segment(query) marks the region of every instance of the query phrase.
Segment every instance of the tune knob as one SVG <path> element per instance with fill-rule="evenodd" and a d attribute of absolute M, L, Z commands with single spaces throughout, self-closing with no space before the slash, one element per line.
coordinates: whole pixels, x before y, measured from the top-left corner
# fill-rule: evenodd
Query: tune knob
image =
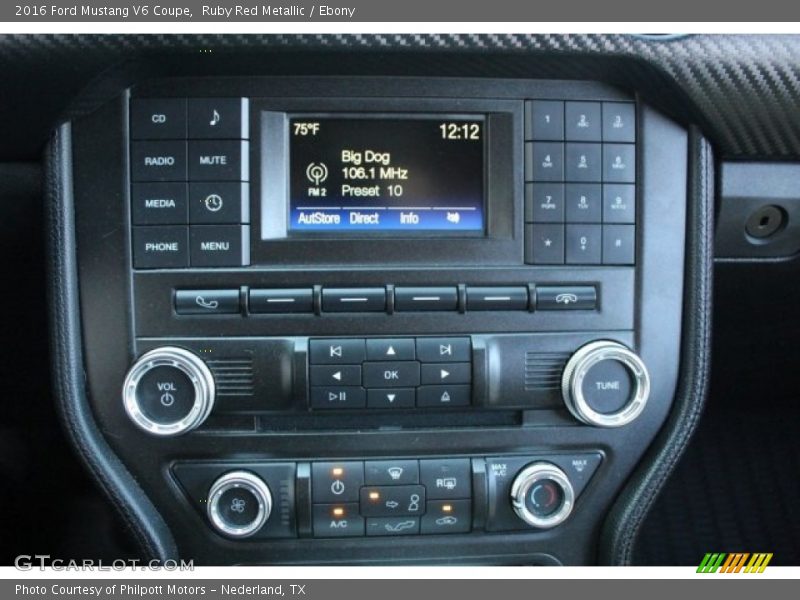
<path fill-rule="evenodd" d="M 574 505 L 574 490 L 569 480 L 563 471 L 552 463 L 544 462 L 536 462 L 527 466 L 517 474 L 512 484 L 510 493 L 513 509 L 520 518 L 531 526 L 542 529 L 546 529 L 554 527 L 565 521 L 571 513 Z"/>
<path fill-rule="evenodd" d="M 146 353 L 136 361 L 127 374 L 123 387 L 123 403 L 128 416 L 138 427 L 151 434 L 159 436 L 174 436 L 190 431 L 203 423 L 213 408 L 215 395 L 215 385 L 212 373 L 203 361 L 191 352 L 178 347 L 161 347 Z"/>
<path fill-rule="evenodd" d="M 267 522 L 272 510 L 272 497 L 269 487 L 261 478 L 247 471 L 231 471 L 218 478 L 211 486 L 208 496 L 207 511 L 210 522 L 217 531 L 229 537 L 241 538 L 253 535 Z"/>
<path fill-rule="evenodd" d="M 618 427 L 628 424 L 638 417 L 645 407 L 650 394 L 650 378 L 645 365 L 637 355 L 621 344 L 610 341 L 596 341 L 581 347 L 568 361 L 562 376 L 562 396 L 567 407 L 577 419 L 587 424 L 602 427 Z"/>

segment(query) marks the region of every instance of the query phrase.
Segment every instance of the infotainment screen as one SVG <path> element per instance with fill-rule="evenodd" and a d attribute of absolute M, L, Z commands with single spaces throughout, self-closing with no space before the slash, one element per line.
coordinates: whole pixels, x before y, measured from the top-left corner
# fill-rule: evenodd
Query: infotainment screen
<path fill-rule="evenodd" d="M 289 198 L 288 231 L 296 233 L 373 233 L 397 234 L 427 231 L 480 234 L 485 230 L 484 189 L 486 118 L 482 115 L 429 115 L 391 116 L 327 116 L 295 115 L 288 119 L 289 161 Z"/>

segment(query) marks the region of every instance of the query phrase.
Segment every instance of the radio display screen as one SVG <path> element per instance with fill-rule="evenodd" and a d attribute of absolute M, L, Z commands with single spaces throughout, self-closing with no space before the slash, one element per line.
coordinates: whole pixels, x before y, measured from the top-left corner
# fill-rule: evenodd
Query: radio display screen
<path fill-rule="evenodd" d="M 395 234 L 422 232 L 482 233 L 485 229 L 484 190 L 486 119 L 484 115 L 414 115 L 385 117 L 295 116 L 289 119 L 289 231 L 297 233 L 380 233 Z"/>

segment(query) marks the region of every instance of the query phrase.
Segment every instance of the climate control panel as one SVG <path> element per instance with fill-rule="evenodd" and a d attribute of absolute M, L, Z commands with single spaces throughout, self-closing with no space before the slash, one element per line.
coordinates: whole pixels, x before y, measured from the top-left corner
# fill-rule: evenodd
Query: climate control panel
<path fill-rule="evenodd" d="M 232 539 L 290 537 L 339 538 L 460 534 L 554 528 L 567 520 L 579 504 L 579 498 L 603 461 L 600 452 L 583 452 L 572 454 L 517 456 L 413 458 L 269 463 L 177 463 L 171 471 L 201 518 L 217 533 Z"/>

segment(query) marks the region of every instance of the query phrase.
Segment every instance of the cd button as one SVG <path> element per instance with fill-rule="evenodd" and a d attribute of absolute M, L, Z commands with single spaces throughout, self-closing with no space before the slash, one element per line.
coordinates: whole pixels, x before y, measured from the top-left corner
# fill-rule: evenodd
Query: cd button
<path fill-rule="evenodd" d="M 236 314 L 240 312 L 240 296 L 238 288 L 227 290 L 176 290 L 175 295 L 175 308 L 177 314 L 184 315 L 227 314 Z"/>
<path fill-rule="evenodd" d="M 395 291 L 395 310 L 400 311 L 452 311 L 457 309 L 458 303 L 458 291 L 456 287 L 397 287 Z"/>
<path fill-rule="evenodd" d="M 472 367 L 471 363 L 446 363 L 442 364 L 423 364 L 421 367 L 421 382 L 423 385 L 436 384 L 463 384 L 471 382 Z"/>
<path fill-rule="evenodd" d="M 386 308 L 386 290 L 382 288 L 325 288 L 322 292 L 322 310 L 328 312 L 383 312 Z"/>
<path fill-rule="evenodd" d="M 430 385 L 417 388 L 417 406 L 423 408 L 466 406 L 470 405 L 471 387 L 468 385 Z"/>
<path fill-rule="evenodd" d="M 413 338 L 396 338 L 392 339 L 366 339 L 366 345 L 367 359 L 384 361 L 395 360 L 414 360 L 415 356 L 415 344 Z"/>
<path fill-rule="evenodd" d="M 365 387 L 372 388 L 414 387 L 420 385 L 420 363 L 413 361 L 407 362 L 368 362 L 363 364 L 363 381 Z"/>
<path fill-rule="evenodd" d="M 310 362 L 313 364 L 359 364 L 365 360 L 365 341 L 362 339 L 330 339 L 326 340 L 310 340 Z"/>
<path fill-rule="evenodd" d="M 418 360 L 425 362 L 469 362 L 471 359 L 471 340 L 467 337 L 460 337 L 456 338 L 416 338 L 417 354 Z"/>
<path fill-rule="evenodd" d="M 130 108 L 131 139 L 182 139 L 186 137 L 187 118 L 186 111 L 187 104 L 185 99 L 174 98 L 168 99 L 131 99 Z"/>
<path fill-rule="evenodd" d="M 322 462 L 312 463 L 312 498 L 314 503 L 339 502 L 358 502 L 360 489 L 364 484 L 364 467 L 361 461 L 349 461 L 347 462 Z"/>

